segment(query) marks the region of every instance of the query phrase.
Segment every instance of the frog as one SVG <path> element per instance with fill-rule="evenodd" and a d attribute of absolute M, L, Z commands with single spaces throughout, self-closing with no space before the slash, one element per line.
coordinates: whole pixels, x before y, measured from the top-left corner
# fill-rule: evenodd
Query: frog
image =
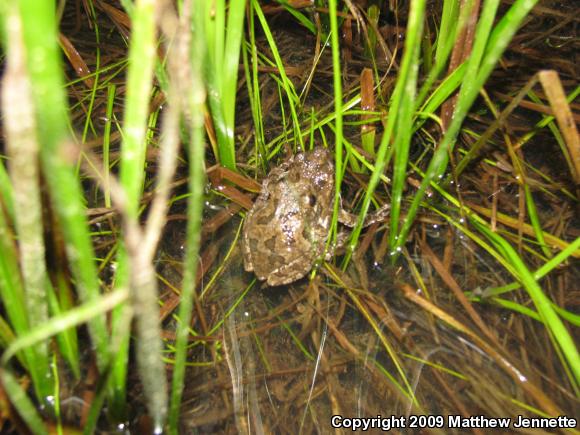
<path fill-rule="evenodd" d="M 310 271 L 318 260 L 322 258 L 329 260 L 333 254 L 333 246 L 325 254 L 333 210 L 335 183 L 335 169 L 330 151 L 323 147 L 316 147 L 312 150 L 300 152 L 290 157 L 271 170 L 269 174 L 263 181 L 260 193 L 245 218 L 242 230 L 241 246 L 244 268 L 248 272 L 254 272 L 258 279 L 273 287 L 289 284 L 302 278 Z M 341 208 L 337 219 L 346 226 L 353 226 L 356 222 L 356 216 Z M 389 206 L 385 206 L 364 222 L 365 226 L 384 218 Z M 346 240 L 344 234 L 339 238 Z"/>

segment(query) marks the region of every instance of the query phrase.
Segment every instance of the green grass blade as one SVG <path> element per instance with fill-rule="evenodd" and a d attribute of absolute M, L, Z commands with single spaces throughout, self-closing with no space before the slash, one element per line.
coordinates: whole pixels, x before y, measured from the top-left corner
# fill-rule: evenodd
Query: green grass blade
<path fill-rule="evenodd" d="M 504 299 L 497 297 L 493 297 L 491 301 L 505 309 L 524 315 L 533 319 L 540 322 L 542 321 L 541 316 L 535 311 L 523 305 L 513 301 Z"/>
<path fill-rule="evenodd" d="M 116 86 L 113 84 L 109 84 L 107 95 L 106 118 L 103 136 L 103 151 L 102 149 L 104 175 L 103 176 L 103 183 L 104 203 L 105 207 L 110 208 L 111 206 L 111 201 L 109 188 L 110 170 L 110 145 L 111 129 L 113 121 L 113 113 L 116 90 Z"/>
<path fill-rule="evenodd" d="M 499 57 L 495 59 L 492 57 L 486 57 L 484 62 L 484 55 L 489 35 L 491 31 L 496 15 L 499 4 L 499 0 L 485 0 L 483 5 L 480 17 L 476 27 L 472 51 L 467 62 L 467 66 L 466 77 L 476 77 L 482 65 L 484 66 L 483 70 L 488 71 L 487 75 L 481 75 L 479 80 L 463 80 L 457 104 L 457 113 L 467 112 L 473 101 L 478 94 L 480 90 Z"/>
<path fill-rule="evenodd" d="M 63 358 L 68 364 L 76 380 L 80 379 L 81 372 L 80 369 L 80 357 L 78 349 L 78 343 L 76 329 L 70 328 L 60 332 L 57 336 L 57 340 L 60 352 Z M 46 286 L 51 315 L 55 318 L 72 307 L 65 305 L 62 308 L 50 280 L 47 279 L 45 286 Z M 65 285 L 60 277 L 60 285 Z"/>
<path fill-rule="evenodd" d="M 208 88 L 208 101 L 218 143 L 217 157 L 222 165 L 234 170 L 236 166 L 235 151 L 235 107 L 240 50 L 243 33 L 244 16 L 246 0 L 231 0 L 226 8 L 225 0 L 219 0 L 215 2 L 196 2 L 193 12 L 196 32 L 203 40 L 203 44 L 199 46 L 200 52 L 195 54 L 197 59 L 201 56 L 204 67 L 204 79 Z"/>
<path fill-rule="evenodd" d="M 571 256 L 580 249 L 580 237 L 573 242 L 572 242 L 561 251 L 534 272 L 534 279 L 539 280 L 541 279 L 557 267 L 559 266 Z M 486 290 L 486 296 L 493 296 L 502 294 L 516 289 L 520 287 L 520 283 L 513 283 L 498 288 Z"/>
<path fill-rule="evenodd" d="M 235 125 L 235 114 L 238 79 L 239 61 L 243 31 L 244 16 L 246 0 L 230 0 L 229 3 L 227 22 L 225 29 L 225 47 L 223 53 L 221 53 L 221 61 L 223 65 L 222 103 L 224 118 L 227 127 L 228 141 L 228 146 L 219 154 L 222 159 L 227 152 L 227 157 L 225 161 L 228 167 L 235 167 L 235 139 L 234 135 Z"/>
<path fill-rule="evenodd" d="M 55 13 L 52 2 L 38 2 L 34 0 L 20 0 L 19 4 L 23 25 L 23 31 L 27 54 L 27 65 L 30 76 L 36 109 L 38 129 L 41 140 L 41 160 L 53 203 L 64 235 L 67 255 L 81 300 L 86 301 L 93 300 L 99 296 L 99 288 L 93 250 L 88 228 L 82 192 L 67 151 L 68 143 L 67 122 L 68 118 L 56 31 Z M 107 346 L 108 338 L 103 315 L 92 320 L 89 326 L 92 340 L 97 350 L 97 362 L 101 367 L 107 356 Z"/>
<path fill-rule="evenodd" d="M 462 64 L 444 79 L 428 98 L 419 110 L 424 113 L 429 114 L 434 114 L 437 109 L 459 88 L 465 76 L 466 68 L 466 64 Z M 423 122 L 419 121 L 414 127 L 415 132 L 422 126 Z M 420 95 L 417 101 L 419 102 L 421 97 Z"/>
<path fill-rule="evenodd" d="M 540 322 L 542 322 L 541 316 L 535 311 L 525 306 L 515 302 L 501 298 L 497 297 L 493 297 L 489 299 L 494 303 L 496 303 L 504 308 L 520 313 Z M 572 325 L 576 327 L 580 327 L 580 316 L 563 309 L 552 302 L 552 307 L 558 314 Z M 472 300 L 479 300 L 481 299 L 475 298 Z"/>
<path fill-rule="evenodd" d="M 189 159 L 189 192 L 187 210 L 188 217 L 187 224 L 187 241 L 184 265 L 185 271 L 181 295 L 175 345 L 176 349 L 168 423 L 170 433 L 177 434 L 179 430 L 179 419 L 183 389 L 189 334 L 195 295 L 195 285 L 198 263 L 198 255 L 201 233 L 205 181 L 204 148 L 204 107 L 206 95 L 201 79 L 203 67 L 196 60 L 196 55 L 200 50 L 200 45 L 204 39 L 195 31 L 188 56 L 192 73 L 191 93 L 188 99 L 189 107 L 187 111 L 191 115 L 190 140 L 187 150 Z"/>
<path fill-rule="evenodd" d="M 254 13 L 253 10 L 253 5 L 250 1 L 248 16 L 248 35 L 249 39 L 246 44 L 246 48 L 243 52 L 244 56 L 244 65 L 249 98 L 254 125 L 255 132 L 254 136 L 255 140 L 255 150 L 256 156 L 263 156 L 267 155 L 265 143 L 264 119 L 262 112 L 262 103 L 260 86 L 258 53 L 256 41 Z M 260 158 L 256 158 L 256 163 L 264 170 L 266 170 L 266 159 Z M 247 52 L 249 51 L 252 59 L 248 59 Z M 250 70 L 250 61 L 251 63 L 251 73 Z"/>
<path fill-rule="evenodd" d="M 144 179 L 147 125 L 149 114 L 149 102 L 152 89 L 153 69 L 155 61 L 156 46 L 155 33 L 155 1 L 147 0 L 137 3 L 133 13 L 133 24 L 132 35 L 129 50 L 126 97 L 123 129 L 124 131 L 121 156 L 120 175 L 120 180 L 125 190 L 128 204 L 128 211 L 133 217 L 137 217 L 139 202 L 142 191 Z"/>
<path fill-rule="evenodd" d="M 215 80 L 217 90 L 221 91 L 224 77 L 222 59 L 225 44 L 226 4 L 225 0 L 217 0 L 212 4 L 206 5 L 205 23 L 206 39 L 210 55 L 211 66 L 215 75 L 211 80 Z"/>
<path fill-rule="evenodd" d="M 14 205 L 13 190 L 4 162 L 0 160 L 0 207 L 7 215 L 10 220 L 13 220 L 14 216 Z"/>
<path fill-rule="evenodd" d="M 48 430 L 38 413 L 36 407 L 22 388 L 14 376 L 5 370 L 0 370 L 0 376 L 2 380 L 3 387 L 10 398 L 10 402 L 17 410 L 20 416 L 26 424 L 26 428 L 34 434 L 39 435 L 49 434 Z"/>
<path fill-rule="evenodd" d="M 130 342 L 132 315 L 126 311 L 130 311 L 129 304 L 124 304 L 120 303 L 113 309 L 116 316 L 117 323 L 114 328 L 116 334 L 112 337 L 111 344 L 111 355 L 110 366 L 105 368 L 102 372 L 88 414 L 83 432 L 86 435 L 94 434 L 101 412 L 106 397 L 119 401 L 120 409 L 109 411 L 109 416 L 118 417 L 112 421 L 124 423 L 128 419 L 125 415 L 126 402 L 125 399 L 126 390 L 124 388 L 120 391 L 116 392 L 110 392 L 117 385 L 123 385 L 126 375 L 119 368 L 121 365 L 126 371 L 129 365 L 127 359 L 129 342 Z M 120 372 L 122 375 L 122 382 L 113 379 L 113 376 L 118 376 Z M 118 404 L 109 399 L 108 407 L 116 406 Z M 127 290 L 120 290 L 126 294 Z"/>
<path fill-rule="evenodd" d="M 11 301 L 3 305 L 13 332 L 12 337 L 25 333 L 29 328 L 24 291 L 20 277 L 20 272 L 18 266 L 16 250 L 12 235 L 2 213 L 0 211 L 0 297 L 2 301 Z M 35 361 L 33 349 L 28 350 L 31 357 L 20 355 L 20 358 L 26 368 L 31 370 L 31 374 L 34 383 L 36 378 L 45 375 L 33 365 L 28 364 L 28 361 Z"/>
<path fill-rule="evenodd" d="M 45 285 L 48 280 L 45 263 L 45 249 L 43 237 L 42 213 L 40 209 L 41 201 L 37 183 L 38 177 L 26 177 L 26 171 L 16 170 L 13 173 L 16 198 L 16 213 L 19 250 L 16 254 L 20 261 L 20 275 L 22 279 L 22 288 L 25 301 L 29 327 L 44 324 L 48 318 L 48 297 Z M 49 366 L 50 353 L 47 341 L 39 344 L 31 351 L 35 355 L 30 367 L 41 377 L 33 377 L 33 379 L 40 379 L 40 384 L 34 384 L 38 394 L 43 394 L 38 398 L 46 397 L 52 383 Z M 21 156 L 28 157 L 29 154 L 21 150 Z M 28 162 L 36 162 L 34 158 L 27 158 Z M 9 302 L 12 299 L 4 299 Z M 11 161 L 20 160 L 16 158 Z"/>
<path fill-rule="evenodd" d="M 44 284 L 47 279 L 42 215 L 40 195 L 38 158 L 39 150 L 36 128 L 35 111 L 32 95 L 31 83 L 26 74 L 25 49 L 22 32 L 22 22 L 14 3 L 5 14 L 7 32 L 7 54 L 2 85 L 2 107 L 4 118 L 4 129 L 10 166 L 10 176 L 14 194 L 13 213 L 15 234 L 11 235 L 3 216 L 0 225 L 4 228 L 0 231 L 8 235 L 2 246 L 3 254 L 13 255 L 12 260 L 6 258 L 2 273 L 14 273 L 14 280 L 6 277 L 1 280 L 10 285 L 2 291 L 5 305 L 11 305 L 9 301 L 16 300 L 18 307 L 8 311 L 16 331 L 19 335 L 36 326 L 45 323 L 48 318 L 48 302 Z M 27 350 L 27 362 L 38 401 L 49 408 L 52 404 L 47 398 L 52 395 L 54 385 L 49 363 L 50 357 L 49 344 L 47 340 L 35 347 Z"/>
<path fill-rule="evenodd" d="M 363 201 L 357 223 L 352 233 L 350 245 L 345 261 L 349 260 L 354 246 L 358 238 L 375 189 L 394 151 L 390 146 L 392 136 L 403 101 L 406 97 L 406 85 L 415 83 L 411 77 L 418 73 L 413 69 L 417 67 L 416 60 L 420 44 L 420 37 L 425 5 L 425 0 L 413 0 L 411 4 L 411 10 L 407 27 L 407 39 L 405 43 L 405 48 L 398 79 L 389 107 L 389 115 L 377 154 L 375 168 L 371 176 Z M 398 210 L 393 210 L 401 205 L 394 202 L 391 212 L 398 216 Z M 410 74 L 412 68 L 414 72 Z"/>
<path fill-rule="evenodd" d="M 415 103 L 417 76 L 419 68 L 419 56 L 425 9 L 425 1 L 418 1 L 413 3 L 410 13 L 408 25 L 410 31 L 405 42 L 405 53 L 398 78 L 403 84 L 400 89 L 405 89 L 401 96 L 401 102 L 398 112 L 395 140 L 395 158 L 393 166 L 393 177 L 389 240 L 389 246 L 394 246 L 399 224 L 400 214 L 403 197 L 403 191 L 406 184 L 407 167 L 411 137 L 413 130 L 413 119 Z"/>
<path fill-rule="evenodd" d="M 28 332 L 20 335 L 10 345 L 5 351 L 2 356 L 1 361 L 4 365 L 19 351 L 35 345 L 40 342 L 61 332 L 89 321 L 91 319 L 97 317 L 110 310 L 127 299 L 127 292 L 122 290 L 117 290 L 100 297 L 98 300 L 85 303 L 63 313 L 48 320 L 45 324 L 36 326 Z"/>
<path fill-rule="evenodd" d="M 316 36 L 317 30 L 315 24 L 311 20 L 311 19 L 292 6 L 285 0 L 277 0 L 277 2 L 283 5 L 284 9 L 289 13 L 303 26 L 309 31 Z"/>
<path fill-rule="evenodd" d="M 473 1 L 469 1 L 462 7 L 459 16 L 459 20 L 457 20 L 457 11 L 458 5 L 456 0 L 445 0 L 443 7 L 442 19 L 437 42 L 437 46 L 434 65 L 429 72 L 427 77 L 418 93 L 416 102 L 417 106 L 422 105 L 432 86 L 445 69 L 459 31 L 463 28 L 469 17 L 471 9 L 473 5 Z"/>
<path fill-rule="evenodd" d="M 343 171 L 343 110 L 342 77 L 340 63 L 340 58 L 339 33 L 337 18 L 337 0 L 329 0 L 330 35 L 330 39 L 332 52 L 333 74 L 334 105 L 335 121 L 335 186 L 334 209 L 331 227 L 336 231 L 340 204 L 340 188 L 342 183 Z M 329 237 L 328 244 L 333 239 Z"/>
<path fill-rule="evenodd" d="M 109 405 L 109 418 L 113 421 L 117 421 L 121 422 L 127 420 L 126 385 L 126 380 L 129 361 L 129 355 L 130 337 L 122 334 L 122 327 L 126 321 L 125 317 L 129 308 L 123 306 L 119 306 L 114 309 L 111 316 L 111 325 L 112 337 L 125 337 L 125 341 L 120 344 L 112 363 L 111 386 L 108 391 L 109 395 L 108 399 Z M 128 288 L 128 262 L 126 258 L 126 252 L 122 245 L 118 245 L 117 264 L 114 287 L 117 291 Z"/>
<path fill-rule="evenodd" d="M 526 200 L 526 204 L 531 225 L 532 225 L 537 240 L 543 253 L 547 258 L 551 258 L 553 255 L 548 246 L 543 235 L 544 233 L 542 229 L 540 220 L 532 193 L 528 184 L 524 182 L 523 186 Z"/>
<path fill-rule="evenodd" d="M 435 56 L 436 64 L 445 64 L 450 54 L 456 38 L 458 30 L 462 27 L 458 22 L 460 7 L 459 0 L 444 0 L 441 16 L 441 22 L 437 39 L 437 46 Z M 464 10 L 469 10 L 469 8 L 464 8 Z"/>
<path fill-rule="evenodd" d="M 129 52 L 124 120 L 123 130 L 124 134 L 121 152 L 120 180 L 126 196 L 126 211 L 128 219 L 137 222 L 145 174 L 145 159 L 148 139 L 152 134 L 149 128 L 156 122 L 157 114 L 149 114 L 149 107 L 157 47 L 156 30 L 157 2 L 152 0 L 144 0 L 136 2 L 132 12 L 132 30 Z M 139 267 L 140 283 L 135 279 L 131 279 L 131 303 L 136 313 L 136 357 L 141 379 L 149 379 L 144 384 L 145 399 L 155 432 L 161 430 L 164 424 L 166 406 L 164 368 L 161 358 L 161 340 L 159 336 L 159 324 L 153 320 L 158 319 L 157 293 L 150 274 L 149 265 L 138 265 L 134 254 L 131 258 L 120 247 L 117 274 L 117 288 L 121 288 L 129 282 L 128 277 L 136 278 Z M 126 368 L 119 365 L 114 365 L 118 372 L 113 374 L 114 385 L 112 391 L 120 395 L 124 395 Z M 115 325 L 122 324 L 122 319 L 115 318 Z M 126 362 L 126 356 L 117 360 Z M 120 308 L 117 313 L 125 311 Z M 111 399 L 118 402 L 119 398 Z M 122 345 L 121 350 L 127 349 Z"/>
<path fill-rule="evenodd" d="M 492 243 L 512 265 L 516 271 L 515 277 L 520 281 L 528 293 L 534 304 L 543 322 L 551 333 L 551 335 L 562 351 L 575 378 L 570 380 L 576 383 L 576 385 L 580 383 L 580 356 L 573 340 L 568 331 L 553 308 L 550 300 L 546 295 L 513 247 L 507 241 L 497 234 L 489 230 L 485 225 L 473 220 L 472 222 L 476 228 L 486 236 Z"/>
<path fill-rule="evenodd" d="M 294 133 L 294 140 L 297 140 L 303 150 L 304 146 L 302 135 L 300 132 L 300 123 L 297 114 L 297 106 L 299 103 L 299 98 L 293 84 L 289 79 L 286 73 L 282 59 L 278 50 L 269 26 L 258 1 L 256 0 L 252 0 L 252 5 L 257 16 L 267 41 L 274 57 L 275 63 L 281 78 L 281 83 L 286 95 L 290 109 Z"/>

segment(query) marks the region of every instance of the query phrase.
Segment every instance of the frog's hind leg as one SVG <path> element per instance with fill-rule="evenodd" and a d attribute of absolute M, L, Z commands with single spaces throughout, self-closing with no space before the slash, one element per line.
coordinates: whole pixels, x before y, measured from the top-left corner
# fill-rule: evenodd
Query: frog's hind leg
<path fill-rule="evenodd" d="M 368 213 L 363 223 L 363 227 L 366 227 L 378 222 L 384 221 L 389 214 L 390 204 L 385 204 L 380 208 L 376 211 L 372 213 Z M 342 224 L 348 227 L 352 228 L 355 226 L 358 219 L 358 215 L 348 212 L 344 209 L 340 209 L 338 217 L 338 221 Z"/>
<path fill-rule="evenodd" d="M 299 257 L 284 265 L 272 271 L 267 278 L 267 284 L 270 286 L 277 286 L 289 284 L 302 278 L 312 269 L 301 266 L 299 268 L 297 265 L 304 262 L 304 257 Z M 312 264 L 312 261 L 307 263 Z"/>

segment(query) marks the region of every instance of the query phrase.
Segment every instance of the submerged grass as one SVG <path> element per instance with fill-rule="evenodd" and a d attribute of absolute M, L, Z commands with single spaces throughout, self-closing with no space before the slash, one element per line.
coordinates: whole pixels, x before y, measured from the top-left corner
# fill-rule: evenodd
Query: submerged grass
<path fill-rule="evenodd" d="M 498 62 L 509 72 L 508 44 L 537 2 L 485 0 L 478 11 L 476 2 L 441 1 L 441 20 L 426 9 L 425 0 L 412 0 L 407 9 L 390 11 L 382 0 L 366 8 L 355 2 L 321 1 L 304 9 L 299 2 L 224 1 L 163 3 L 147 0 L 110 5 L 91 1 L 83 12 L 93 28 L 79 35 L 70 26 L 77 12 L 65 6 L 60 40 L 80 78 L 69 80 L 70 117 L 65 98 L 55 17 L 50 7 L 21 0 L 16 4 L 1 3 L 5 57 L 2 106 L 7 156 L 0 161 L 0 341 L 3 351 L 0 378 L 16 411 L 30 432 L 45 433 L 53 419 L 61 432 L 64 424 L 83 425 L 87 434 L 101 425 L 124 425 L 135 419 L 135 400 L 146 406 L 154 430 L 176 433 L 201 429 L 217 432 L 291 428 L 306 432 L 327 426 L 327 416 L 357 410 L 364 415 L 432 413 L 463 414 L 556 416 L 572 412 L 580 387 L 580 365 L 574 330 L 580 323 L 573 286 L 580 249 L 580 239 L 570 204 L 577 204 L 579 142 L 572 105 L 580 88 L 547 71 L 503 90 Z M 308 285 L 264 290 L 252 276 L 240 273 L 239 220 L 231 219 L 252 201 L 241 189 L 257 192 L 257 184 L 243 173 L 261 180 L 283 155 L 321 145 L 335 149 L 336 184 L 332 233 L 337 235 L 340 208 L 355 209 L 359 215 L 340 269 L 327 262 L 311 274 Z M 523 148 L 544 134 L 545 126 L 567 165 L 566 175 L 537 164 Z M 84 383 L 87 372 L 98 379 L 94 397 L 69 423 L 63 399 L 92 387 Z M 552 111 L 523 128 L 510 124 L 525 102 L 540 107 L 548 101 Z M 362 232 L 367 213 L 388 203 L 391 209 L 388 225 L 380 221 Z M 406 22 L 404 45 L 387 32 L 396 22 Z M 84 344 L 75 328 L 87 323 L 93 348 Z M 474 42 L 470 54 L 455 64 L 458 45 Z M 130 349 L 134 342 L 139 375 L 131 375 Z M 69 131 L 78 129 L 84 149 L 75 144 Z M 238 79 L 240 50 L 245 74 Z M 54 412 L 39 408 L 53 400 Z M 26 395 L 28 378 L 36 395 Z M 477 16 L 474 33 L 465 30 Z M 42 198 L 43 182 L 48 186 L 48 198 Z M 548 216 L 558 209 L 562 219 Z M 533 90 L 539 80 L 543 93 Z"/>

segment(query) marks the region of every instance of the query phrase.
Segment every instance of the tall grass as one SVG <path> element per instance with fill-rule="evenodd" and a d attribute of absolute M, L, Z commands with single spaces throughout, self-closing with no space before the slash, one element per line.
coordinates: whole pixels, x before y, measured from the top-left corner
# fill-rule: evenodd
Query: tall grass
<path fill-rule="evenodd" d="M 99 288 L 91 243 L 85 217 L 82 193 L 71 164 L 74 158 L 68 143 L 66 107 L 59 62 L 55 17 L 50 4 L 44 3 L 37 8 L 30 2 L 3 4 L 4 43 L 10 60 L 4 79 L 3 107 L 6 131 L 17 130 L 8 138 L 9 148 L 28 158 L 28 162 L 11 167 L 13 191 L 2 199 L 15 223 L 20 251 L 14 251 L 15 236 L 2 218 L 2 226 L 5 237 L 1 256 L 4 261 L 2 285 L 2 298 L 8 308 L 11 324 L 18 336 L 23 337 L 31 330 L 44 329 L 51 302 L 53 314 L 58 311 L 44 267 L 44 247 L 41 232 L 43 225 L 39 208 L 41 203 L 38 192 L 38 170 L 35 156 L 39 155 L 49 188 L 51 198 L 58 213 L 65 239 L 65 245 L 80 297 L 87 302 L 98 297 Z M 24 349 L 25 358 L 21 359 L 30 371 L 39 402 L 51 408 L 57 398 L 51 370 L 48 365 L 48 342 L 44 340 Z M 97 350 L 105 355 L 107 351 L 104 319 L 103 315 L 92 318 L 89 328 Z M 62 348 L 65 357 L 71 357 L 72 348 Z M 20 282 L 20 274 L 17 264 L 19 259 L 24 280 Z M 61 343 L 66 343 L 70 337 L 62 336 Z M 5 273 L 12 273 L 9 279 Z"/>
<path fill-rule="evenodd" d="M 419 188 L 414 197 L 401 229 L 393 239 L 392 251 L 397 252 L 405 242 L 427 188 L 432 181 L 439 179 L 447 167 L 449 154 L 452 150 L 458 134 L 471 106 L 515 33 L 524 19 L 536 3 L 536 1 L 520 0 L 516 1 L 502 18 L 493 26 L 499 1 L 495 0 L 484 1 L 480 18 L 476 30 L 472 52 L 467 62 L 465 74 L 466 79 L 462 83 L 451 123 L 446 132 L 432 158 Z"/>
<path fill-rule="evenodd" d="M 334 122 L 335 126 L 334 132 L 335 136 L 335 190 L 333 206 L 334 211 L 332 225 L 336 235 L 337 222 L 340 205 L 340 188 L 342 183 L 343 169 L 343 103 L 342 78 L 340 62 L 339 31 L 337 17 L 337 4 L 336 0 L 329 0 L 330 35 L 330 39 L 332 50 L 333 78 L 334 102 L 334 112 L 336 115 Z"/>
<path fill-rule="evenodd" d="M 235 105 L 237 85 L 238 69 L 246 0 L 231 0 L 226 8 L 226 0 L 218 0 L 214 2 L 197 2 L 193 12 L 198 31 L 197 36 L 203 39 L 195 58 L 201 58 L 204 66 L 203 71 L 208 91 L 208 101 L 217 138 L 217 144 L 212 144 L 216 156 L 223 166 L 232 169 L 236 168 L 235 141 L 234 133 L 235 127 Z"/>
<path fill-rule="evenodd" d="M 199 24 L 203 16 L 193 13 L 190 3 L 186 3 L 182 11 L 181 22 L 181 32 L 177 41 L 175 75 L 173 79 L 174 83 L 175 101 L 179 99 L 182 92 L 187 97 L 182 100 L 182 112 L 189 115 L 187 153 L 189 161 L 189 193 L 187 208 L 188 216 L 186 250 L 184 265 L 185 273 L 182 285 L 181 302 L 179 310 L 179 323 L 177 327 L 175 346 L 176 350 L 173 374 L 169 418 L 169 430 L 176 435 L 179 431 L 179 420 L 185 373 L 185 367 L 194 299 L 198 297 L 195 291 L 195 281 L 198 264 L 198 254 L 201 231 L 201 223 L 204 199 L 205 174 L 204 153 L 205 149 L 204 126 L 204 108 L 206 100 L 206 93 L 202 78 L 203 62 L 197 62 L 196 55 L 202 51 L 204 38 L 200 32 L 203 27 Z M 185 76 L 179 74 L 179 62 L 188 65 Z M 188 30 L 191 26 L 196 30 L 190 34 Z"/>
<path fill-rule="evenodd" d="M 164 222 L 170 183 L 176 162 L 180 123 L 182 119 L 192 124 L 190 153 L 191 165 L 190 225 L 187 261 L 191 273 L 185 282 L 184 302 L 179 314 L 186 321 L 178 334 L 176 373 L 183 372 L 193 289 L 199 239 L 204 178 L 203 116 L 205 96 L 198 60 L 192 61 L 204 46 L 201 33 L 195 33 L 196 42 L 183 58 L 193 70 L 186 86 L 180 84 L 179 68 L 174 67 L 170 80 L 169 107 L 163 121 L 164 135 L 158 187 L 145 228 L 138 224 L 145 174 L 145 153 L 157 113 L 150 117 L 149 108 L 157 46 L 157 19 L 163 14 L 166 21 L 177 20 L 170 9 L 157 9 L 157 2 L 144 0 L 128 6 L 133 26 L 129 54 L 119 185 L 109 170 L 109 147 L 105 143 L 103 166 L 89 155 L 82 158 L 69 135 L 68 118 L 57 39 L 55 16 L 49 1 L 35 8 L 29 0 L 17 3 L 2 3 L 3 44 L 8 54 L 8 66 L 3 79 L 3 111 L 9 149 L 14 149 L 9 176 L 3 163 L 0 173 L 3 181 L 0 220 L 0 294 L 8 313 L 8 323 L 1 319 L 0 338 L 4 349 L 1 378 L 20 414 L 34 433 L 43 433 L 46 429 L 35 408 L 9 370 L 14 356 L 30 374 L 38 402 L 49 407 L 54 404 L 58 414 L 60 400 L 48 360 L 54 358 L 49 346 L 51 336 L 56 336 L 63 356 L 68 360 L 74 373 L 79 376 L 78 344 L 71 328 L 88 321 L 98 367 L 103 378 L 90 411 L 85 432 L 90 433 L 95 429 L 104 401 L 108 396 L 111 419 L 121 424 L 126 417 L 126 377 L 128 361 L 130 319 L 135 313 L 137 361 L 145 390 L 145 398 L 156 432 L 163 431 L 167 406 L 166 373 L 162 358 L 156 282 L 152 261 Z M 115 205 L 123 220 L 123 246 L 118 249 L 114 292 L 107 295 L 101 293 L 80 182 L 76 170 L 78 162 L 91 177 L 102 184 L 107 203 Z M 38 178 L 35 154 L 40 155 L 44 175 L 50 189 L 50 199 L 62 225 L 68 259 L 82 305 L 76 308 L 71 305 L 68 284 L 59 279 L 54 290 L 45 270 Z M 224 95 L 229 95 L 226 116 L 233 134 L 233 114 L 236 78 L 231 76 L 224 86 Z M 176 432 L 182 381 L 174 385 L 171 427 Z M 110 136 L 115 87 L 110 85 L 106 137 Z M 190 19 L 185 17 L 179 38 L 192 39 Z M 106 332 L 104 312 L 113 310 L 111 336 Z M 167 36 L 175 36 L 176 29 L 170 26 L 163 29 Z M 237 60 L 226 59 L 230 64 L 225 70 L 237 69 Z M 239 12 L 244 10 L 244 2 L 239 2 Z M 235 37 L 225 45 L 237 44 Z M 93 95 L 99 81 L 97 73 Z"/>

